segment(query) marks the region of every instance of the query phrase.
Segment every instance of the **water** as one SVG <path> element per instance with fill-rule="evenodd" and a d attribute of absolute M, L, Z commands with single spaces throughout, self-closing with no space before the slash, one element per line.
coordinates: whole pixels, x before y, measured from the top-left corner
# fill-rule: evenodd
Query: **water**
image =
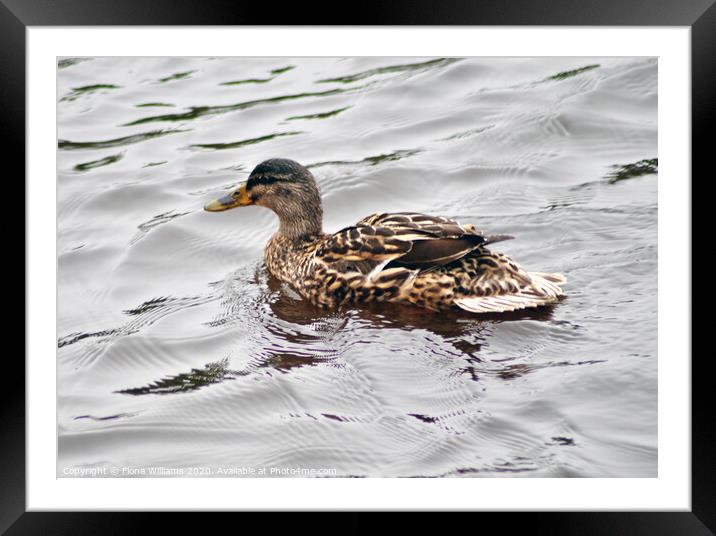
<path fill-rule="evenodd" d="M 58 477 L 115 466 L 136 476 L 149 469 L 219 476 L 219 469 L 240 471 L 315 470 L 318 476 L 412 476 L 655 477 L 657 473 L 657 60 L 652 58 L 563 58 L 70 58 L 58 63 Z M 277 226 L 273 214 L 256 206 L 215 214 L 202 211 L 203 203 L 235 187 L 259 161 L 278 155 L 310 166 L 324 195 L 326 231 L 337 230 L 377 211 L 419 211 L 453 217 L 491 232 L 513 234 L 517 239 L 496 246 L 530 270 L 562 272 L 568 276 L 567 299 L 550 309 L 485 318 L 464 313 L 435 313 L 403 306 L 385 305 L 321 312 L 267 275 L 261 259 L 263 246 Z"/>

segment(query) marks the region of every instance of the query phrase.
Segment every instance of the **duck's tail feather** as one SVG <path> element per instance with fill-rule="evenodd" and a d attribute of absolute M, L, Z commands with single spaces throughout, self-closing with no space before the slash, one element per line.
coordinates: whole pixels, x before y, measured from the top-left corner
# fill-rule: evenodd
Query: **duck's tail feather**
<path fill-rule="evenodd" d="M 547 296 L 554 298 L 558 298 L 564 294 L 560 285 L 564 285 L 567 280 L 565 276 L 561 274 L 537 272 L 528 272 L 532 281 L 532 287 L 536 290 Z"/>
<path fill-rule="evenodd" d="M 514 239 L 514 236 L 506 234 L 495 234 L 493 235 L 486 235 L 484 245 L 488 245 L 507 240 L 511 240 Z"/>
<path fill-rule="evenodd" d="M 484 296 L 471 296 L 454 299 L 454 304 L 464 310 L 476 313 L 493 313 L 506 312 L 547 305 L 558 300 L 564 293 L 559 285 L 566 283 L 566 277 L 561 274 L 530 272 L 531 284 L 522 288 L 518 292 L 507 294 Z"/>

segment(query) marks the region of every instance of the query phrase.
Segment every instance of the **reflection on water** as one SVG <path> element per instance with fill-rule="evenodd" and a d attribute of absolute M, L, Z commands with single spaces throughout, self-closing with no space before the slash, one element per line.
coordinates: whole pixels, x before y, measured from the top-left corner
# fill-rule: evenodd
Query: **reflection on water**
<path fill-rule="evenodd" d="M 117 153 L 119 154 L 112 155 L 96 160 L 75 165 L 74 169 L 77 171 L 87 171 L 99 167 L 112 164 L 120 160 L 124 156 L 123 153 Z"/>
<path fill-rule="evenodd" d="M 81 466 L 334 468 L 339 476 L 428 476 L 647 477 L 656 475 L 656 232 L 657 212 L 656 59 L 644 58 L 564 58 L 65 58 L 58 60 L 58 469 Z M 201 210 L 204 202 L 242 182 L 256 163 L 273 155 L 294 158 L 311 167 L 325 198 L 326 229 L 334 231 L 378 211 L 421 211 L 452 216 L 490 232 L 516 236 L 500 248 L 532 270 L 559 271 L 568 276 L 567 297 L 553 306 L 508 314 L 476 316 L 462 311 L 437 313 L 403 305 L 379 304 L 322 311 L 267 274 L 261 260 L 263 246 L 277 225 L 272 215 L 254 206 L 215 216 Z M 145 131 L 144 123 L 172 122 L 174 128 Z"/>
<path fill-rule="evenodd" d="M 235 373 L 228 370 L 228 360 L 227 359 L 213 363 L 209 363 L 201 369 L 193 369 L 187 373 L 182 373 L 155 381 L 145 387 L 121 389 L 117 393 L 133 395 L 160 394 L 170 394 L 195 390 L 207 385 L 220 382 L 224 380 L 231 379 Z"/>
<path fill-rule="evenodd" d="M 658 168 L 658 158 L 653 158 L 651 159 L 644 159 L 634 163 L 622 165 L 613 165 L 611 171 L 606 175 L 609 179 L 609 183 L 613 183 L 628 179 L 645 175 L 656 175 Z"/>
<path fill-rule="evenodd" d="M 182 302 L 185 307 L 217 299 L 221 301 L 221 313 L 207 325 L 220 328 L 252 322 L 253 336 L 266 340 L 266 344 L 244 370 L 230 370 L 228 358 L 208 364 L 201 368 L 163 378 L 143 387 L 121 389 L 115 392 L 134 395 L 153 394 L 166 394 L 197 389 L 203 386 L 250 374 L 252 370 L 267 368 L 285 372 L 297 367 L 319 364 L 338 357 L 339 352 L 323 349 L 341 331 L 355 334 L 375 330 L 401 330 L 409 334 L 417 330 L 425 330 L 438 343 L 426 349 L 437 357 L 465 360 L 465 365 L 460 370 L 476 382 L 484 374 L 495 375 L 503 379 L 516 378 L 540 367 L 591 364 L 601 361 L 548 363 L 532 366 L 508 363 L 515 357 L 485 362 L 478 356 L 494 322 L 507 322 L 521 320 L 548 322 L 553 320 L 554 305 L 523 311 L 475 316 L 462 311 L 428 312 L 403 304 L 368 304 L 328 313 L 303 300 L 284 284 L 268 275 L 262 269 L 256 271 L 254 282 L 259 286 L 258 301 L 248 304 L 242 295 L 231 290 L 205 297 L 194 297 L 181 300 L 168 297 L 154 298 L 123 312 L 128 315 L 144 318 L 143 324 L 148 325 L 155 312 Z M 246 281 L 238 279 L 227 282 L 233 288 L 245 288 Z M 93 336 L 115 336 L 120 330 L 106 330 Z M 356 343 L 369 345 L 356 336 Z M 247 306 L 253 311 L 259 314 L 247 314 Z M 73 343 L 85 337 L 75 336 Z"/>
<path fill-rule="evenodd" d="M 307 164 L 306 167 L 310 169 L 323 166 L 364 165 L 375 166 L 384 162 L 391 162 L 415 155 L 421 152 L 420 150 L 399 150 L 386 154 L 382 154 L 373 156 L 369 156 L 357 161 L 345 161 L 337 160 Z"/>
<path fill-rule="evenodd" d="M 96 84 L 75 88 L 61 99 L 61 101 L 72 101 L 91 94 L 105 90 L 119 89 L 119 86 L 111 84 Z"/>
<path fill-rule="evenodd" d="M 159 79 L 156 83 L 164 83 L 188 78 L 196 71 L 192 70 L 191 71 L 179 72 Z"/>
<path fill-rule="evenodd" d="M 423 62 L 393 65 L 371 69 L 353 74 L 334 78 L 319 79 L 316 83 L 350 83 L 376 76 L 386 74 L 391 74 L 407 72 L 418 72 L 428 69 L 444 67 L 460 60 L 459 58 L 439 58 Z"/>
<path fill-rule="evenodd" d="M 125 124 L 124 126 L 130 126 L 153 122 L 170 122 L 194 120 L 209 115 L 216 115 L 250 108 L 261 105 L 277 103 L 286 101 L 316 97 L 323 97 L 336 95 L 360 89 L 361 88 L 350 88 L 348 89 L 336 89 L 314 92 L 308 92 L 242 102 L 230 105 L 218 106 L 191 106 L 188 111 L 184 113 L 168 114 L 144 117 Z"/>
<path fill-rule="evenodd" d="M 279 75 L 288 71 L 294 68 L 294 66 L 286 66 L 286 67 L 274 69 L 270 71 L 271 76 L 264 78 L 253 78 L 231 81 L 223 82 L 219 85 L 228 86 L 246 84 L 264 84 L 269 82 L 275 79 Z"/>
<path fill-rule="evenodd" d="M 123 146 L 137 143 L 174 133 L 185 132 L 184 130 L 178 130 L 167 129 L 163 130 L 159 130 L 102 141 L 88 142 L 76 142 L 60 139 L 58 142 L 58 148 L 61 150 L 76 150 L 99 149 L 109 148 Z"/>
<path fill-rule="evenodd" d="M 81 62 L 85 61 L 89 61 L 93 58 L 63 58 L 58 61 L 58 69 L 62 69 L 73 66 Z"/>
<path fill-rule="evenodd" d="M 137 104 L 134 106 L 138 108 L 153 107 L 174 107 L 174 105 L 173 104 L 158 102 L 148 102 L 150 103 L 145 103 Z"/>
<path fill-rule="evenodd" d="M 593 69 L 599 68 L 601 66 L 598 64 L 589 65 L 575 69 L 558 73 L 549 77 L 545 80 L 563 80 Z"/>
<path fill-rule="evenodd" d="M 167 223 L 176 218 L 188 215 L 192 211 L 180 212 L 176 212 L 173 210 L 156 215 L 149 220 L 138 225 L 139 232 L 134 236 L 130 242 L 130 245 L 134 243 L 145 235 L 151 230 L 159 225 Z M 144 167 L 160 165 L 163 163 L 153 163 L 144 165 Z"/>
<path fill-rule="evenodd" d="M 299 131 L 292 131 L 288 132 L 283 132 L 271 134 L 255 138 L 226 143 L 215 143 L 211 144 L 207 143 L 201 144 L 195 144 L 190 146 L 191 148 L 206 149 L 218 150 L 233 149 L 249 145 L 251 145 L 274 139 L 278 137 L 299 135 L 303 133 Z"/>
<path fill-rule="evenodd" d="M 338 109 L 320 113 L 288 117 L 287 120 L 313 119 L 324 119 L 335 116 L 342 112 L 352 107 L 350 106 L 346 106 Z"/>

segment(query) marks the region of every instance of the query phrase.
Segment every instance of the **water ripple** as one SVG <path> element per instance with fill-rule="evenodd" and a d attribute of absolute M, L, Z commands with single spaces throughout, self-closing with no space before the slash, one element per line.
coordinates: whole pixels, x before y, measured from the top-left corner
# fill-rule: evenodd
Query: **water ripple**
<path fill-rule="evenodd" d="M 371 69 L 350 75 L 332 78 L 319 79 L 316 83 L 351 83 L 379 75 L 388 74 L 410 72 L 419 72 L 431 69 L 444 67 L 461 60 L 459 58 L 439 58 L 423 62 L 388 66 Z"/>
<path fill-rule="evenodd" d="M 329 90 L 314 92 L 307 92 L 246 101 L 230 105 L 212 106 L 191 106 L 188 111 L 183 113 L 166 114 L 141 118 L 124 124 L 123 126 L 130 126 L 154 122 L 166 122 L 187 121 L 196 119 L 206 116 L 222 114 L 235 111 L 247 109 L 266 104 L 271 104 L 315 97 L 324 97 L 353 92 L 361 90 L 364 86 L 359 87 L 347 88 L 338 88 Z"/>
<path fill-rule="evenodd" d="M 187 132 L 187 130 L 171 129 L 164 129 L 137 134 L 103 141 L 76 142 L 62 139 L 58 140 L 58 149 L 63 150 L 75 150 L 102 149 L 129 145 L 139 143 L 148 140 L 176 133 Z"/>

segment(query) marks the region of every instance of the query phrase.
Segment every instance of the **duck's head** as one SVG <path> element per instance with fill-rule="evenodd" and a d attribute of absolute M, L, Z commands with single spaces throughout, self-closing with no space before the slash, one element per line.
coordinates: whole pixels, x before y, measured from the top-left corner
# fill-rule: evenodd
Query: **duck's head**
<path fill-rule="evenodd" d="M 322 228 L 322 206 L 319 192 L 315 179 L 309 170 L 293 160 L 276 158 L 267 160 L 256 166 L 249 176 L 248 180 L 231 193 L 205 205 L 204 209 L 213 213 L 243 206 L 256 205 L 271 209 L 279 217 L 280 225 L 279 232 L 291 238 L 297 238 L 320 233 Z"/>

